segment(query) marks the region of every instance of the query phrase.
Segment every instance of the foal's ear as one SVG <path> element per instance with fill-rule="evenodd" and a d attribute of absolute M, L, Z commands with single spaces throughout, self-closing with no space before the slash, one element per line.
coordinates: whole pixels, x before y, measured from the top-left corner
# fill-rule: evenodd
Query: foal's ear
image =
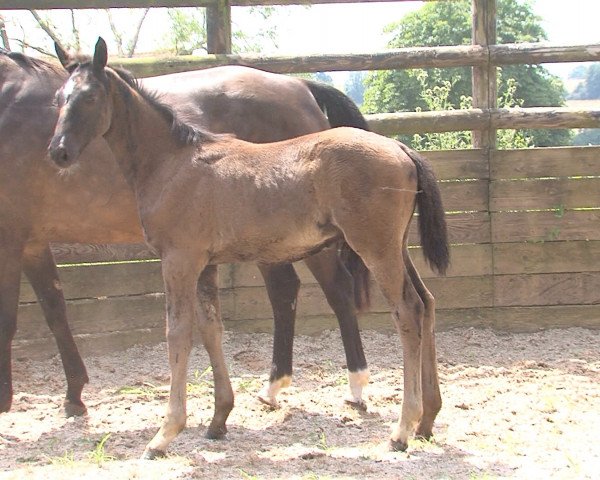
<path fill-rule="evenodd" d="M 56 42 L 54 43 L 55 51 L 60 62 L 65 69 L 70 65 L 71 59 L 69 55 L 62 47 L 59 43 Z"/>
<path fill-rule="evenodd" d="M 102 72 L 107 64 L 107 57 L 108 59 L 107 51 L 107 47 L 106 43 L 102 37 L 99 37 L 95 47 L 95 50 L 93 60 L 93 67 L 95 72 L 98 73 Z"/>

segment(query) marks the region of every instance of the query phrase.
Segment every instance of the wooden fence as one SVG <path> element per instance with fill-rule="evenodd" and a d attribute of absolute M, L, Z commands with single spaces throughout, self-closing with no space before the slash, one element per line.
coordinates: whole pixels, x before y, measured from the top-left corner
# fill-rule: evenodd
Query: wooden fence
<path fill-rule="evenodd" d="M 446 278 L 437 277 L 424 265 L 418 248 L 412 252 L 420 270 L 437 299 L 439 328 L 470 325 L 515 330 L 573 326 L 600 327 L 600 147 L 572 147 L 501 150 L 495 149 L 495 133 L 498 128 L 567 128 L 600 127 L 600 111 L 551 108 L 504 110 L 495 108 L 496 67 L 505 64 L 600 60 L 600 45 L 554 46 L 535 44 L 494 45 L 495 0 L 473 0 L 474 46 L 399 49 L 371 55 L 326 55 L 297 58 L 230 55 L 220 54 L 148 61 L 135 59 L 121 62 L 140 76 L 229 63 L 249 65 L 280 72 L 463 66 L 474 67 L 474 108 L 466 111 L 386 114 L 368 116 L 371 128 L 382 134 L 460 130 L 474 130 L 475 146 L 472 150 L 428 152 L 440 181 L 448 217 L 452 245 L 452 266 Z M 88 352 L 119 348 L 136 343 L 163 340 L 164 334 L 162 283 L 158 261 L 104 265 L 66 266 L 60 269 L 71 323 L 81 349 Z M 253 264 L 221 266 L 223 314 L 226 328 L 249 331 L 270 331 L 272 315 L 261 277 Z M 66 7 L 159 6 L 203 5 L 218 8 L 227 20 L 228 5 L 297 3 L 284 0 L 187 1 L 183 0 L 49 0 L 0 0 L 0 8 Z M 303 285 L 298 305 L 297 331 L 307 334 L 336 326 L 335 319 L 313 277 L 301 264 L 297 265 Z M 23 281 L 17 348 L 42 355 L 56 353 L 45 327 L 40 328 L 41 312 L 29 285 Z M 147 248 L 81 245 L 56 245 L 54 251 L 60 262 L 120 260 L 150 257 Z M 376 295 L 373 310 L 361 318 L 363 328 L 391 328 L 387 307 L 380 295 Z M 412 242 L 418 243 L 414 231 Z"/>

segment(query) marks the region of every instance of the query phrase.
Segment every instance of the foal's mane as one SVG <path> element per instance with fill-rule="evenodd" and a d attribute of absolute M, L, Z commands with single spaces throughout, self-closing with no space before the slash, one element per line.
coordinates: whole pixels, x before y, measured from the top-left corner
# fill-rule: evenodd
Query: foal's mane
<path fill-rule="evenodd" d="M 171 132 L 175 139 L 182 145 L 194 145 L 206 142 L 214 142 L 229 135 L 215 134 L 191 125 L 181 120 L 177 115 L 173 108 L 161 101 L 159 92 L 151 91 L 141 85 L 141 83 L 127 70 L 116 67 L 110 67 L 109 71 L 111 70 L 132 89 L 138 93 L 147 102 L 171 125 Z M 126 101 L 131 99 L 129 92 L 124 93 L 123 97 Z M 126 90 L 121 85 L 122 90 Z"/>

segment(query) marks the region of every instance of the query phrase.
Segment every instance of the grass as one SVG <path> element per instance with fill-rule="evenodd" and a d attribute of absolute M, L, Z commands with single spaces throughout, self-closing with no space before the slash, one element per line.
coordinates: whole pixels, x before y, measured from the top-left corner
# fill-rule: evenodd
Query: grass
<path fill-rule="evenodd" d="M 115 457 L 107 454 L 105 449 L 106 443 L 110 437 L 112 433 L 107 433 L 102 436 L 99 441 L 97 441 L 95 446 L 93 450 L 88 453 L 88 459 L 99 466 L 106 462 L 110 461 L 115 460 Z"/>

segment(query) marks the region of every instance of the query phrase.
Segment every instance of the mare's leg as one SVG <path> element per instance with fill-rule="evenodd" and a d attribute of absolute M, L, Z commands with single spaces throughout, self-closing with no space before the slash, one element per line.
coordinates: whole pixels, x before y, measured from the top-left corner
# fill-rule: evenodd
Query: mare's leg
<path fill-rule="evenodd" d="M 354 287 L 352 277 L 343 264 L 335 248 L 326 248 L 316 255 L 306 258 L 305 263 L 321 286 L 329 304 L 337 317 L 345 352 L 349 378 L 350 396 L 346 401 L 365 409 L 366 405 L 362 398 L 362 388 L 368 384 L 369 374 L 361 340 L 354 297 Z"/>
<path fill-rule="evenodd" d="M 442 406 L 442 402 L 439 385 L 435 339 L 435 301 L 433 296 L 424 284 L 413 263 L 406 249 L 404 255 L 405 266 L 413 284 L 424 305 L 422 348 L 422 378 L 423 400 L 423 415 L 416 431 L 416 435 L 428 439 L 432 436 L 433 423 Z"/>
<path fill-rule="evenodd" d="M 162 271 L 165 289 L 166 301 L 166 332 L 169 364 L 171 373 L 169 399 L 166 413 L 161 428 L 145 448 L 142 458 L 151 459 L 165 455 L 167 447 L 185 426 L 186 420 L 186 403 L 187 371 L 189 356 L 193 343 L 193 323 L 198 314 L 199 307 L 196 295 L 197 282 L 200 274 L 206 263 L 188 257 L 185 252 L 167 252 L 162 259 Z"/>
<path fill-rule="evenodd" d="M 89 381 L 85 366 L 76 346 L 67 321 L 65 302 L 55 263 L 48 244 L 34 251 L 27 250 L 23 258 L 23 269 L 37 296 L 44 313 L 45 319 L 55 338 L 60 354 L 67 381 L 67 391 L 64 405 L 66 416 L 83 415 L 87 410 L 81 399 L 81 393 L 84 385 Z"/>
<path fill-rule="evenodd" d="M 274 331 L 272 365 L 268 382 L 259 393 L 258 397 L 261 401 L 274 407 L 278 406 L 277 395 L 281 389 L 290 385 L 292 375 L 293 345 L 297 297 L 300 286 L 300 281 L 291 263 L 273 265 L 258 265 L 264 279 L 274 316 Z"/>
<path fill-rule="evenodd" d="M 8 412 L 11 407 L 13 394 L 12 381 L 11 349 L 12 341 L 16 332 L 18 303 L 19 299 L 21 272 L 21 263 L 23 248 L 21 243 L 16 244 L 8 241 L 10 233 L 4 231 L 0 227 L 0 412 Z"/>
<path fill-rule="evenodd" d="M 226 420 L 234 405 L 234 396 L 228 373 L 222 346 L 223 332 L 224 330 L 221 315 L 218 286 L 218 271 L 216 265 L 208 265 L 202 273 L 198 285 L 198 296 L 200 303 L 199 328 L 202 342 L 208 353 L 213 372 L 214 384 L 215 408 L 213 417 L 206 434 L 208 438 L 215 439 L 222 438 L 227 431 Z"/>

